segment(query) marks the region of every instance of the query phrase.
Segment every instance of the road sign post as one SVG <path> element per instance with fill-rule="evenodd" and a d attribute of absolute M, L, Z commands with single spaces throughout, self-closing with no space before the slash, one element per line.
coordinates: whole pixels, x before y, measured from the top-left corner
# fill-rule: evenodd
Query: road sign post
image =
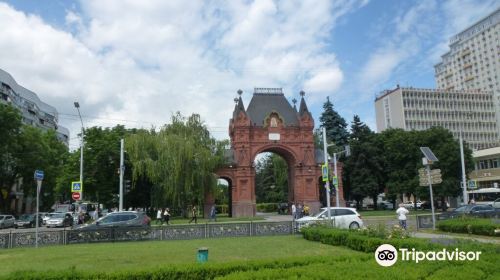
<path fill-rule="evenodd" d="M 37 182 L 37 188 L 36 205 L 36 209 L 35 222 L 36 226 L 35 233 L 35 247 L 38 248 L 38 238 L 39 218 L 39 195 L 41 190 L 43 178 L 44 178 L 44 172 L 41 170 L 35 170 L 34 177 L 34 178 Z"/>
<path fill-rule="evenodd" d="M 433 153 L 430 148 L 426 147 L 420 147 L 421 152 L 426 156 L 422 159 L 423 165 L 426 166 L 427 176 L 427 178 L 429 185 L 430 196 L 431 202 L 432 219 L 433 225 L 433 230 L 435 230 L 435 218 L 434 203 L 433 198 L 432 181 L 431 174 L 430 165 L 438 161 L 438 159 Z M 436 172 L 440 173 L 440 169 Z"/>

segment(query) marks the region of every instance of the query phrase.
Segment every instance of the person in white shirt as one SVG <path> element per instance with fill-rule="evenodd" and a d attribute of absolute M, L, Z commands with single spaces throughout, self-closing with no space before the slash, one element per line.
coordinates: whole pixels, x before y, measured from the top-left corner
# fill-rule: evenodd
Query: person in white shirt
<path fill-rule="evenodd" d="M 406 221 L 407 219 L 406 215 L 410 212 L 402 205 L 404 204 L 399 204 L 399 208 L 396 211 L 397 216 L 398 214 L 398 218 L 400 226 L 406 230 L 407 229 L 407 225 Z"/>
<path fill-rule="evenodd" d="M 292 215 L 294 221 L 296 218 L 296 206 L 294 202 L 291 207 Z"/>

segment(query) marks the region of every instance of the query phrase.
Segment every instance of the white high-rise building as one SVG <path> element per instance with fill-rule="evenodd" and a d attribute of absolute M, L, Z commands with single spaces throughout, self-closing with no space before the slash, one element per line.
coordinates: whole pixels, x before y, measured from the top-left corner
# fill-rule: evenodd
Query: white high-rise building
<path fill-rule="evenodd" d="M 16 107 L 19 111 L 22 117 L 22 122 L 28 125 L 40 128 L 46 130 L 52 129 L 56 131 L 58 139 L 65 143 L 67 146 L 69 143 L 69 130 L 66 128 L 58 124 L 58 112 L 53 106 L 41 101 L 35 93 L 19 85 L 10 74 L 0 69 L 0 103 L 10 105 Z"/>
<path fill-rule="evenodd" d="M 494 95 L 498 121 L 500 124 L 500 15 L 500 8 L 463 31 L 452 37 L 449 46 L 450 50 L 442 56 L 442 61 L 435 65 L 435 75 L 437 87 L 441 89 L 454 90 L 461 90 L 478 89 L 482 91 L 491 91 Z"/>
<path fill-rule="evenodd" d="M 492 91 L 468 90 L 453 90 L 406 88 L 397 87 L 396 89 L 383 91 L 375 100 L 377 131 L 380 132 L 388 128 L 401 128 L 405 130 L 424 130 L 436 126 L 442 127 L 451 131 L 455 139 L 459 139 L 459 135 L 463 131 L 463 138 L 472 149 L 476 150 L 499 146 L 499 137 L 497 125 L 497 115 L 494 105 Z"/>

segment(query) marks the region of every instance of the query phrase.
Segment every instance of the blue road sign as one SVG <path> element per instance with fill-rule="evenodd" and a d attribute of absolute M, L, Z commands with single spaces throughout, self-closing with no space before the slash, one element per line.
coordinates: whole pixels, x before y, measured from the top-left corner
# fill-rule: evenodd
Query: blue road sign
<path fill-rule="evenodd" d="M 83 189 L 81 181 L 75 181 L 77 182 L 72 182 L 71 189 L 72 192 L 82 192 Z"/>
<path fill-rule="evenodd" d="M 469 186 L 467 186 L 471 189 L 475 189 L 476 187 L 476 181 L 472 180 L 469 181 Z"/>
<path fill-rule="evenodd" d="M 39 181 L 43 180 L 44 176 L 44 172 L 41 170 L 35 170 L 34 177 L 37 180 L 41 180 Z"/>

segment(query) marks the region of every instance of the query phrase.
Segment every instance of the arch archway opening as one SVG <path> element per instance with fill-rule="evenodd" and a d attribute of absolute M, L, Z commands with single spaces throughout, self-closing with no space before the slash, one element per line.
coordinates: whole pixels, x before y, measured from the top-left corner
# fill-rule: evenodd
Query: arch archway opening
<path fill-rule="evenodd" d="M 232 188 L 233 188 L 231 179 L 226 177 L 220 177 L 217 181 L 217 185 L 214 194 L 214 201 L 217 206 L 217 216 L 225 216 L 232 217 Z"/>
<path fill-rule="evenodd" d="M 278 150 L 267 150 L 256 155 L 254 162 L 255 180 L 255 196 L 258 212 L 277 212 L 284 213 L 294 198 L 293 183 L 293 176 L 294 172 L 293 167 L 293 160 L 290 155 Z"/>

